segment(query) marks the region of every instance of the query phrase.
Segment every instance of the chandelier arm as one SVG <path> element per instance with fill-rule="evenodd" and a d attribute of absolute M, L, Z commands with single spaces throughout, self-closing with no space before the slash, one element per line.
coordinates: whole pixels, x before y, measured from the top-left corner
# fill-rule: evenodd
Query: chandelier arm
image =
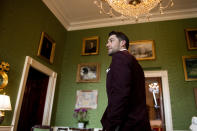
<path fill-rule="evenodd" d="M 153 15 L 150 13 L 149 12 L 146 16 L 148 22 L 150 22 L 150 17 Z"/>
<path fill-rule="evenodd" d="M 161 10 L 168 8 L 170 5 L 172 7 L 174 4 L 173 0 L 170 0 L 166 6 L 162 6 L 162 2 L 161 4 L 162 0 L 160 3 L 160 9 L 163 9 Z"/>
<path fill-rule="evenodd" d="M 111 7 L 110 6 L 109 14 L 111 17 L 115 17 L 115 16 L 112 10 L 114 9 Z"/>
<path fill-rule="evenodd" d="M 103 13 L 109 15 L 110 17 L 114 17 L 115 16 L 113 12 L 112 13 L 112 9 L 111 6 L 109 11 L 106 11 L 103 7 L 103 3 L 104 2 L 100 1 L 100 5 L 97 0 L 94 1 L 94 2 L 99 9 L 100 7 L 100 13 Z"/>

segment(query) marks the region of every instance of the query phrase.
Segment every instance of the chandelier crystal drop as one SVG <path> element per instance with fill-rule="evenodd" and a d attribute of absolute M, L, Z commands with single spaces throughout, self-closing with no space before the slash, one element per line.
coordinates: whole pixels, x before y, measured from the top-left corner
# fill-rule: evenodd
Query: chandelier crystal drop
<path fill-rule="evenodd" d="M 108 15 L 111 17 L 118 16 L 114 14 L 113 10 L 114 10 L 119 13 L 120 13 L 123 19 L 126 18 L 135 18 L 136 22 L 140 17 L 147 17 L 149 20 L 149 18 L 151 15 L 150 11 L 158 6 L 160 13 L 160 14 L 164 14 L 164 9 L 169 8 L 167 7 L 173 6 L 173 0 L 167 0 L 168 2 L 165 6 L 161 3 L 164 1 L 160 0 L 94 0 L 94 3 L 98 6 L 96 7 L 100 8 L 100 13 L 103 13 Z M 105 4 L 107 3 L 110 8 L 104 8 L 104 4 Z"/>

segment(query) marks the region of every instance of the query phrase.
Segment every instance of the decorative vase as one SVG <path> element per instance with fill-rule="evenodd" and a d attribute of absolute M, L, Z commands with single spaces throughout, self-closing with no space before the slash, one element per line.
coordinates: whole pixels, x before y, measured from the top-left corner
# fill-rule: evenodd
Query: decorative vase
<path fill-rule="evenodd" d="M 78 128 L 82 128 L 80 129 L 84 128 L 84 123 L 83 122 L 79 122 L 78 124 Z"/>

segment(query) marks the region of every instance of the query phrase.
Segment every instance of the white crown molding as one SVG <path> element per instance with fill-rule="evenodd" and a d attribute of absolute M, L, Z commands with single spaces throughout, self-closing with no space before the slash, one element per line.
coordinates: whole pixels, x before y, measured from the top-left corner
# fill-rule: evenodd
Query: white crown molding
<path fill-rule="evenodd" d="M 77 22 L 71 22 L 70 25 L 67 29 L 69 31 L 78 30 L 94 28 L 106 27 L 110 26 L 114 26 L 130 24 L 136 24 L 135 20 L 127 20 L 121 21 L 120 18 L 116 17 L 117 18 L 113 17 L 115 18 L 110 18 L 94 20 L 89 21 Z M 162 21 L 171 20 L 184 19 L 189 18 L 193 18 L 197 17 L 197 8 L 192 9 L 183 10 L 175 11 L 166 11 L 164 15 L 157 14 L 153 14 L 151 17 L 149 22 Z M 138 23 L 144 23 L 148 22 L 146 18 L 143 18 L 139 19 Z"/>
<path fill-rule="evenodd" d="M 70 24 L 68 18 L 66 17 L 65 16 L 62 12 L 62 10 L 59 5 L 61 5 L 56 2 L 57 1 L 53 2 L 52 0 L 42 0 L 43 2 L 49 9 L 57 18 L 64 27 L 66 29 L 70 27 Z"/>

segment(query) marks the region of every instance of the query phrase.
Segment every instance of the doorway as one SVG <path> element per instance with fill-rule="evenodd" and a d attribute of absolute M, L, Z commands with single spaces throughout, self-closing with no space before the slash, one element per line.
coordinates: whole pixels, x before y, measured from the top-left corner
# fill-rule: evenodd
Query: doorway
<path fill-rule="evenodd" d="M 49 76 L 31 67 L 30 67 L 26 85 L 22 102 L 18 124 L 17 129 L 17 131 L 23 131 L 21 130 L 27 131 L 31 131 L 31 127 L 32 127 L 35 125 L 41 125 L 43 116 L 45 102 L 47 89 L 48 86 Z"/>
<path fill-rule="evenodd" d="M 170 96 L 168 80 L 168 75 L 167 71 L 163 70 L 159 71 L 145 71 L 146 85 L 146 96 L 147 106 L 149 113 L 150 123 L 153 130 L 154 131 L 172 131 L 173 129 L 171 111 Z"/>
<path fill-rule="evenodd" d="M 53 101 L 55 90 L 56 81 L 57 77 L 57 73 L 45 66 L 39 62 L 28 56 L 26 56 L 25 62 L 22 75 L 18 93 L 12 122 L 12 127 L 11 131 L 27 130 L 28 131 L 31 126 L 35 124 L 50 125 L 53 102 Z M 27 127 L 24 127 L 24 122 L 26 122 L 26 117 L 28 122 Z M 36 93 L 36 97 L 32 94 Z"/>
<path fill-rule="evenodd" d="M 146 92 L 146 100 L 147 106 L 151 127 L 153 130 L 153 131 L 157 129 L 161 129 L 162 131 L 166 131 L 165 126 L 164 110 L 163 107 L 164 107 L 163 102 L 162 84 L 161 77 L 148 77 L 145 82 Z"/>

